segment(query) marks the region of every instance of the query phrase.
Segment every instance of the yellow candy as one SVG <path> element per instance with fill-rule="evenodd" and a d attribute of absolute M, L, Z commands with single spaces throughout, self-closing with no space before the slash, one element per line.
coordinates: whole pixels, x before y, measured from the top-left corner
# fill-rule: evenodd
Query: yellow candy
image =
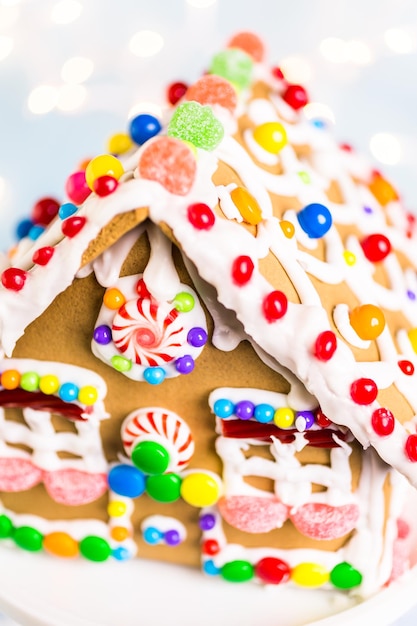
<path fill-rule="evenodd" d="M 96 179 L 106 175 L 110 176 L 118 180 L 124 172 L 121 162 L 115 157 L 111 155 L 101 155 L 92 159 L 87 165 L 85 173 L 87 184 L 91 190 L 94 190 L 94 183 Z"/>
<path fill-rule="evenodd" d="M 411 344 L 414 351 L 415 352 L 417 353 L 417 328 L 415 328 L 408 331 L 408 336 Z"/>
<path fill-rule="evenodd" d="M 21 375 L 17 370 L 5 370 L 1 375 L 1 384 L 4 389 L 10 390 L 15 389 L 19 387 Z"/>
<path fill-rule="evenodd" d="M 242 187 L 237 187 L 231 191 L 231 198 L 245 222 L 254 225 L 256 225 L 262 221 L 262 215 L 261 209 L 255 198 L 250 194 L 248 190 Z"/>
<path fill-rule="evenodd" d="M 292 427 L 295 421 L 295 413 L 292 409 L 285 407 L 280 407 L 275 411 L 273 420 L 276 426 L 284 429 Z"/>
<path fill-rule="evenodd" d="M 71 558 L 78 556 L 79 550 L 77 541 L 65 532 L 52 532 L 44 537 L 43 542 L 43 548 L 48 552 L 56 556 Z"/>
<path fill-rule="evenodd" d="M 112 310 L 117 310 L 125 303 L 126 299 L 120 290 L 116 288 L 109 288 L 105 293 L 103 298 L 103 302 L 106 307 Z"/>
<path fill-rule="evenodd" d="M 294 236 L 295 230 L 294 226 L 290 221 L 284 220 L 280 220 L 279 224 L 284 234 L 287 238 L 291 238 Z"/>
<path fill-rule="evenodd" d="M 385 327 L 385 317 L 383 311 L 377 306 L 370 304 L 365 304 L 354 308 L 349 315 L 351 325 L 359 337 L 364 340 L 374 340 L 382 333 Z"/>
<path fill-rule="evenodd" d="M 57 376 L 53 375 L 45 375 L 40 378 L 39 383 L 39 389 L 44 393 L 49 395 L 53 394 L 57 392 L 60 386 L 60 382 Z"/>
<path fill-rule="evenodd" d="M 356 263 L 356 255 L 352 252 L 348 250 L 346 250 L 343 252 L 343 256 L 345 261 L 347 265 L 352 266 Z"/>
<path fill-rule="evenodd" d="M 253 132 L 253 136 L 257 143 L 265 150 L 276 155 L 287 143 L 287 135 L 284 126 L 278 122 L 268 122 L 256 127 Z"/>
<path fill-rule="evenodd" d="M 107 149 L 109 153 L 116 154 L 122 154 L 130 150 L 133 146 L 133 142 L 131 138 L 128 134 L 124 133 L 116 133 L 110 137 L 107 143 Z"/>
<path fill-rule="evenodd" d="M 127 509 L 127 505 L 123 502 L 121 501 L 115 500 L 111 502 L 110 502 L 107 509 L 108 513 L 110 517 L 120 517 L 126 514 Z"/>
<path fill-rule="evenodd" d="M 291 574 L 291 580 L 298 585 L 306 587 L 319 587 L 325 584 L 329 579 L 329 574 L 328 570 L 319 564 L 305 562 L 307 563 L 302 563 L 294 567 Z"/>
<path fill-rule="evenodd" d="M 180 492 L 183 499 L 190 505 L 198 507 L 203 507 L 210 506 L 216 503 L 220 495 L 220 486 L 216 479 L 211 475 L 200 472 L 196 472 L 188 475 L 183 479 Z"/>
<path fill-rule="evenodd" d="M 78 395 L 78 401 L 83 404 L 88 405 L 93 405 L 97 400 L 98 396 L 98 392 L 96 388 L 88 385 L 80 388 Z"/>

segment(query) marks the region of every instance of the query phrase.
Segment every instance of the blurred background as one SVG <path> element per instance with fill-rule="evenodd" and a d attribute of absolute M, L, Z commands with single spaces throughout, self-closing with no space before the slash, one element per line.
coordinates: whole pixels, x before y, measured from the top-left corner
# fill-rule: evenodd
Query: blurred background
<path fill-rule="evenodd" d="M 158 112 L 158 106 L 166 106 L 166 87 L 173 81 L 193 82 L 201 75 L 213 55 L 238 30 L 252 30 L 262 35 L 269 47 L 268 61 L 282 68 L 288 80 L 304 84 L 316 108 L 312 112 L 333 128 L 336 139 L 350 144 L 371 158 L 398 189 L 408 210 L 417 213 L 417 122 L 417 2 L 411 0 L 174 0 L 0 0 L 0 248 L 5 249 L 14 242 L 16 223 L 29 214 L 34 201 L 48 195 L 64 201 L 64 181 L 82 160 L 106 151 L 106 140 L 114 133 L 127 130 L 128 119 L 140 111 Z M 417 624 L 417 612 L 398 623 Z"/>

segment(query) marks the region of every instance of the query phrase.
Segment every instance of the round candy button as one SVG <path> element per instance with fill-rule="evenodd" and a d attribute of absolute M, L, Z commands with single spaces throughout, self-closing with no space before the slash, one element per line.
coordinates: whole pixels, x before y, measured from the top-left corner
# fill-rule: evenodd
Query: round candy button
<path fill-rule="evenodd" d="M 132 461 L 136 467 L 145 473 L 150 475 L 163 474 L 168 468 L 170 461 L 170 456 L 165 447 L 158 443 L 153 441 L 141 441 L 133 449 L 131 457 Z"/>
<path fill-rule="evenodd" d="M 202 472 L 196 472 L 187 475 L 183 480 L 181 487 L 181 496 L 190 505 L 198 507 L 203 507 L 210 506 L 216 503 L 220 495 L 220 486 L 213 476 Z"/>
<path fill-rule="evenodd" d="M 111 469 L 108 476 L 108 481 L 110 489 L 119 495 L 131 498 L 135 498 L 141 495 L 145 490 L 145 476 L 136 467 L 120 464 Z"/>

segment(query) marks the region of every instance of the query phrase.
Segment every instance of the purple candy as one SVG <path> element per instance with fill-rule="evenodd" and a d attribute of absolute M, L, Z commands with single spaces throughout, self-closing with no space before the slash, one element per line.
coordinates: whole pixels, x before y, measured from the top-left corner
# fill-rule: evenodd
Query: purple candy
<path fill-rule="evenodd" d="M 303 430 L 307 430 L 313 426 L 314 422 L 314 414 L 310 411 L 301 411 L 296 413 L 296 427 L 297 425 L 297 421 L 299 418 L 303 418 L 305 426 L 301 429 Z"/>
<path fill-rule="evenodd" d="M 203 328 L 197 327 L 192 327 L 188 333 L 187 337 L 187 341 L 191 346 L 196 347 L 200 347 L 204 346 L 207 341 L 207 332 Z"/>
<path fill-rule="evenodd" d="M 204 531 L 210 530 L 215 527 L 216 520 L 214 515 L 209 513 L 201 515 L 201 516 L 199 520 L 199 525 L 200 529 Z"/>
<path fill-rule="evenodd" d="M 189 355 L 185 355 L 182 357 L 178 358 L 175 362 L 175 366 L 177 371 L 181 374 L 187 374 L 193 371 L 194 367 L 194 359 Z"/>
<path fill-rule="evenodd" d="M 181 538 L 179 532 L 176 530 L 167 530 L 169 531 L 165 532 L 164 537 L 166 544 L 171 546 L 175 546 L 181 543 Z"/>
<path fill-rule="evenodd" d="M 94 329 L 93 337 L 95 342 L 99 344 L 104 345 L 108 344 L 112 341 L 112 337 L 111 328 L 106 325 L 101 325 Z"/>
<path fill-rule="evenodd" d="M 250 419 L 254 413 L 255 405 L 251 402 L 246 400 L 242 400 L 235 405 L 235 414 L 239 419 L 246 420 Z"/>

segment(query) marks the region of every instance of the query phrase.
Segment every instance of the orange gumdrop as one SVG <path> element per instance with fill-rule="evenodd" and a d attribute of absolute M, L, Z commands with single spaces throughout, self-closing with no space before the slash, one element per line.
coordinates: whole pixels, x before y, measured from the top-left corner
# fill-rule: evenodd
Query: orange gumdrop
<path fill-rule="evenodd" d="M 145 148 L 141 155 L 139 162 L 139 173 L 142 178 L 155 181 L 161 184 L 170 193 L 183 196 L 189 192 L 194 182 L 196 171 L 196 160 L 190 147 L 181 140 L 173 137 L 159 137 L 153 141 Z"/>
<path fill-rule="evenodd" d="M 228 44 L 228 48 L 238 48 L 242 50 L 251 56 L 255 62 L 261 62 L 264 57 L 265 52 L 265 48 L 263 43 L 261 39 L 255 34 L 250 32 L 241 32 L 234 35 L 231 39 Z"/>
<path fill-rule="evenodd" d="M 78 546 L 78 542 L 66 533 L 57 531 L 48 534 L 44 537 L 43 544 L 44 549 L 51 554 L 66 558 L 72 558 L 78 556 L 79 551 Z"/>
<path fill-rule="evenodd" d="M 203 105 L 213 105 L 217 104 L 233 112 L 237 105 L 237 95 L 235 90 L 229 81 L 222 77 L 214 74 L 207 74 L 201 78 L 186 91 L 185 98 L 189 101 L 195 101 Z"/>
<path fill-rule="evenodd" d="M 377 200 L 382 206 L 386 206 L 389 202 L 398 200 L 399 197 L 397 192 L 390 182 L 389 182 L 379 174 L 375 174 L 369 185 L 369 188 Z"/>

